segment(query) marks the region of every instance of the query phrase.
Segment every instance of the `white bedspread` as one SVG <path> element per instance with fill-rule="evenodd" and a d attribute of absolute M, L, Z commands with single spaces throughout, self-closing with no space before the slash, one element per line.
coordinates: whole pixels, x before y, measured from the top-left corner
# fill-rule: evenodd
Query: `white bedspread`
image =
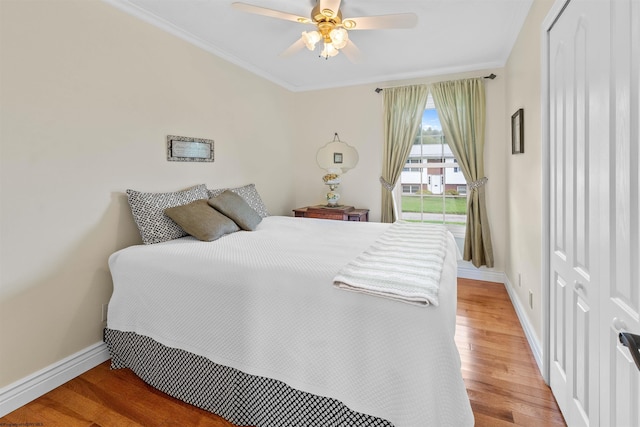
<path fill-rule="evenodd" d="M 341 269 L 334 279 L 334 285 L 347 290 L 366 293 L 409 303 L 423 305 L 439 305 L 438 296 L 439 284 L 444 261 L 448 233 L 444 225 L 427 224 L 398 221 L 390 226 L 372 245 Z"/>
<path fill-rule="evenodd" d="M 333 278 L 342 267 L 368 247 L 388 228 L 388 224 L 347 222 L 286 217 L 266 217 L 254 232 L 241 231 L 212 242 L 201 242 L 189 237 L 154 245 L 129 247 L 113 254 L 109 261 L 115 290 L 109 305 L 108 328 L 133 332 L 150 337 L 167 346 L 180 348 L 253 375 L 271 377 L 303 391 L 338 399 L 354 410 L 389 420 L 398 427 L 441 426 L 472 426 L 473 417 L 460 370 L 460 359 L 454 341 L 455 324 L 457 252 L 453 238 L 449 235 L 439 293 L 440 306 L 417 306 L 355 292 L 345 292 L 331 285 Z"/>

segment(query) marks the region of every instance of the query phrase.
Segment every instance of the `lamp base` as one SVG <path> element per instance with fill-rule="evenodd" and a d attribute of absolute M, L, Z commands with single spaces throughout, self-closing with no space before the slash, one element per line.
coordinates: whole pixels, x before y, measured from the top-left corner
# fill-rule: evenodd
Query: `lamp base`
<path fill-rule="evenodd" d="M 329 206 L 338 206 L 338 202 L 340 198 L 340 194 L 333 190 L 336 186 L 332 188 L 330 192 L 326 193 L 326 198 L 328 207 Z"/>

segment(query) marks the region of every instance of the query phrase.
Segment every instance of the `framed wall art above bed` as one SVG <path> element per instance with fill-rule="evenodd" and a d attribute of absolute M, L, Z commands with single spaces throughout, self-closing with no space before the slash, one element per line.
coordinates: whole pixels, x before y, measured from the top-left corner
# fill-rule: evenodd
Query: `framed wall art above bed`
<path fill-rule="evenodd" d="M 166 139 L 167 161 L 190 162 L 214 162 L 214 141 L 210 139 L 197 138 L 171 135 L 167 135 Z"/>

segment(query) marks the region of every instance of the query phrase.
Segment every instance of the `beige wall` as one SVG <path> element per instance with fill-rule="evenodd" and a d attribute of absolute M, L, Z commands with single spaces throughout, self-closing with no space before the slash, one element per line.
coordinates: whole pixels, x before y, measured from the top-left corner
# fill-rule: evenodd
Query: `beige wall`
<path fill-rule="evenodd" d="M 506 65 L 507 83 L 507 95 L 506 99 L 507 113 L 512 114 L 520 108 L 524 109 L 525 150 L 523 154 L 507 156 L 507 219 L 506 265 L 505 272 L 514 292 L 524 308 L 539 341 L 542 339 L 542 320 L 543 310 L 541 306 L 542 287 L 546 278 L 542 277 L 541 263 L 542 249 L 542 180 L 541 147 L 542 143 L 541 128 L 541 31 L 542 23 L 554 0 L 535 0 Z M 529 305 L 529 289 L 533 294 L 533 309 Z M 506 123 L 508 133 L 510 131 L 510 123 Z"/>
<path fill-rule="evenodd" d="M 499 76 L 494 80 L 487 80 L 485 85 L 487 102 L 485 161 L 485 169 L 489 182 L 486 189 L 490 223 L 493 238 L 495 261 L 494 271 L 504 272 L 506 232 L 506 175 L 505 161 L 508 149 L 505 122 L 505 73 L 503 69 L 491 69 L 419 79 L 397 81 L 296 94 L 295 102 L 297 107 L 294 113 L 298 126 L 294 150 L 296 162 L 295 202 L 297 206 L 324 203 L 325 186 L 322 182 L 323 171 L 316 165 L 315 158 L 317 150 L 332 139 L 335 132 L 339 133 L 340 138 L 356 148 L 359 152 L 360 160 L 357 166 L 344 175 L 340 189 L 342 203 L 370 209 L 371 220 L 379 222 L 381 214 L 381 191 L 378 179 L 381 173 L 383 136 L 383 116 L 382 95 L 373 91 L 377 87 L 387 87 L 450 80 L 488 75 L 493 72 Z"/>
<path fill-rule="evenodd" d="M 127 187 L 147 191 L 172 191 L 203 182 L 212 188 L 255 183 L 271 213 L 288 213 L 293 205 L 290 120 L 285 111 L 294 95 L 100 1 L 25 1 L 1 0 L 0 132 L 1 184 L 0 231 L 0 388 L 101 340 L 101 306 L 109 300 L 112 286 L 106 260 L 113 251 L 140 242 L 123 192 Z M 165 138 L 169 134 L 215 139 L 215 163 L 172 163 L 166 161 Z"/>

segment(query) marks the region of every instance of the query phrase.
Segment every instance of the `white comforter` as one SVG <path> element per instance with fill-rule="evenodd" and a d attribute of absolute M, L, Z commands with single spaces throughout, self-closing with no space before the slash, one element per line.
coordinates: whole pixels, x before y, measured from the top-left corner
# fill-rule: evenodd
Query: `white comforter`
<path fill-rule="evenodd" d="M 129 247 L 113 254 L 109 261 L 115 290 L 109 305 L 108 328 L 133 332 L 150 337 L 167 346 L 180 348 L 250 374 L 274 378 L 300 390 L 338 399 L 353 410 L 387 419 L 398 427 L 473 425 L 473 417 L 460 370 L 460 360 L 454 341 L 455 324 L 457 251 L 452 236 L 447 248 L 439 293 L 440 306 L 416 306 L 375 296 L 345 291 L 331 285 L 337 271 L 369 246 L 388 228 L 388 224 L 348 222 L 282 217 L 266 217 L 254 232 L 241 231 L 212 242 L 201 242 L 189 237 L 154 245 Z"/>

